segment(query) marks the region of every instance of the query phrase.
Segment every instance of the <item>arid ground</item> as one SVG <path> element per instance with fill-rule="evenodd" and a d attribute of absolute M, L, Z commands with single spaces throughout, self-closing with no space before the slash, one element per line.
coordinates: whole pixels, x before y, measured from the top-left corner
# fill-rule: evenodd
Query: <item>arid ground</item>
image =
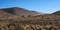
<path fill-rule="evenodd" d="M 28 11 L 25 9 L 15 7 L 13 8 L 0 9 L 0 30 L 60 30 L 60 11 L 55 12 L 51 14 L 43 14 L 38 12 Z"/>

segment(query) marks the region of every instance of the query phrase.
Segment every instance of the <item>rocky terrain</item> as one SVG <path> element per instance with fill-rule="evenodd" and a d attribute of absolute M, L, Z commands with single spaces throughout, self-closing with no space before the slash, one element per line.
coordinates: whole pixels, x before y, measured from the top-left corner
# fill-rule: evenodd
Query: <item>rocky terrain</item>
<path fill-rule="evenodd" d="M 60 12 L 60 11 L 55 12 L 51 14 L 44 14 L 36 12 L 30 11 L 29 11 L 25 9 L 14 7 L 15 8 L 10 8 L 0 9 L 0 30 L 60 30 L 60 14 L 59 16 Z"/>

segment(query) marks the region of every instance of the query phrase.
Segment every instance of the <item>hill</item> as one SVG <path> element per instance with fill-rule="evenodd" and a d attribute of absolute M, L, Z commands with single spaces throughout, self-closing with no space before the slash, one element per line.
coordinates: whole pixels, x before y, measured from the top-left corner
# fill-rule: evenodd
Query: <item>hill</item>
<path fill-rule="evenodd" d="M 54 13 L 50 14 L 46 14 L 42 15 L 42 13 L 37 12 L 33 11 L 29 11 L 23 8 L 13 7 L 14 8 L 10 8 L 0 9 L 0 30 L 60 30 L 60 14 L 59 16 L 60 12 L 60 11 L 58 11 Z M 24 16 L 29 16 L 27 17 Z"/>
<path fill-rule="evenodd" d="M 8 8 L 0 9 L 0 17 L 7 17 L 11 16 L 9 17 L 16 16 L 22 16 L 22 15 L 26 16 L 30 15 L 33 16 L 37 15 L 41 15 L 42 13 L 37 12 L 33 11 L 30 11 L 26 9 L 17 7 L 11 7 L 13 8 Z"/>
<path fill-rule="evenodd" d="M 60 11 L 57 11 L 51 14 L 60 15 Z"/>

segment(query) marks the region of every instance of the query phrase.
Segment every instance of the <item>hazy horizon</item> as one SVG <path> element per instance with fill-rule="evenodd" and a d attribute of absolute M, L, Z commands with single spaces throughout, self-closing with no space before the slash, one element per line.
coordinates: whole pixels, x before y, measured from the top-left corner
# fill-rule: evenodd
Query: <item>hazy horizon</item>
<path fill-rule="evenodd" d="M 56 11 L 60 10 L 60 0 L 0 0 L 0 8 L 8 8 L 15 7 L 24 8 L 31 11 L 34 11 L 46 13 L 52 13 Z"/>

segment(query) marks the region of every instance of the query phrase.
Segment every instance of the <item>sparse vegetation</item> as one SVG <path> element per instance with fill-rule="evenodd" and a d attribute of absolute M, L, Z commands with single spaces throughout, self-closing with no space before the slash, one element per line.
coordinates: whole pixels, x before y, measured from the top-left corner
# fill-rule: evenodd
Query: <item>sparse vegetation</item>
<path fill-rule="evenodd" d="M 26 15 L 22 15 L 20 16 L 20 15 L 15 15 L 15 13 L 14 13 L 14 15 L 12 15 L 13 14 L 13 11 L 12 14 L 10 12 L 11 12 L 12 10 L 9 12 L 9 13 L 6 13 L 6 12 L 1 11 L 1 14 L 3 12 L 3 15 L 2 16 L 0 16 L 0 30 L 60 30 L 60 15 L 58 15 L 54 13 L 54 14 L 44 14 L 44 15 L 37 15 L 37 16 L 32 16 L 32 15 L 29 15 L 27 16 L 27 14 Z M 24 11 L 25 14 L 25 11 L 24 10 L 26 9 L 20 9 Z M 17 11 L 17 12 L 21 12 L 21 11 Z M 19 8 L 17 10 L 20 10 Z M 58 13 L 58 14 L 60 14 Z M 6 14 L 8 14 L 6 15 Z M 15 9 L 16 10 L 16 9 Z M 14 11 L 15 12 L 15 11 Z M 5 13 L 5 14 L 4 13 Z M 10 13 L 10 14 L 9 13 Z M 22 13 L 23 14 L 23 13 Z M 4 15 L 4 16 L 3 15 Z M 12 16 L 11 16 L 12 15 Z"/>
<path fill-rule="evenodd" d="M 54 30 L 57 30 L 60 29 L 60 16 L 59 15 L 39 15 L 39 16 L 31 16 L 31 17 L 30 16 L 24 17 L 23 16 L 20 16 L 20 17 L 12 17 L 12 18 L 10 18 L 10 19 L 8 18 L 8 19 L 0 19 L 0 25 L 4 25 L 5 24 L 5 26 L 3 26 L 4 30 L 7 29 L 9 30 L 10 29 L 10 30 L 17 30 L 17 29 L 20 30 L 21 27 L 21 30 L 43 30 L 46 29 L 46 30 L 51 30 L 54 29 Z M 11 25 L 11 29 L 9 25 Z M 18 28 L 18 25 L 20 28 Z M 3 27 L 0 27 L 0 29 Z M 52 29 L 51 27 L 53 27 Z M 9 29 L 8 26 L 9 26 Z M 2 23 L 2 22 L 4 22 Z M 6 26 L 6 28 L 5 27 Z M 29 17 L 29 18 L 28 18 Z M 13 28 L 13 29 L 12 28 Z"/>

